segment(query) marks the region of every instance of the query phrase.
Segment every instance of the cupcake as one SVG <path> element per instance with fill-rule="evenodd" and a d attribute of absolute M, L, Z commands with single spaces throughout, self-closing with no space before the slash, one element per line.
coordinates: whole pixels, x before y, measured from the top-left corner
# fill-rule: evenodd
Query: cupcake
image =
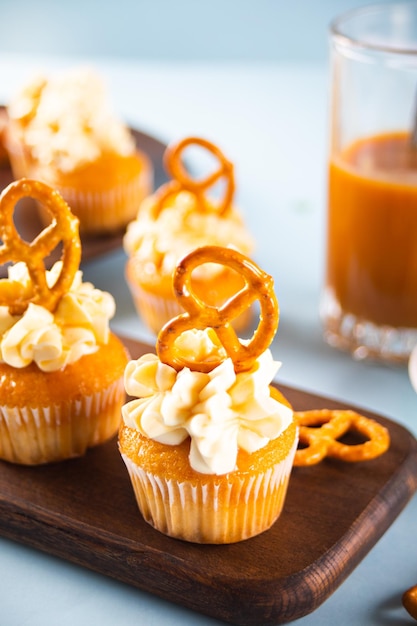
<path fill-rule="evenodd" d="M 124 248 L 128 258 L 126 264 L 126 278 L 137 312 L 151 331 L 156 334 L 165 323 L 180 312 L 172 286 L 172 278 L 176 264 L 187 252 L 205 245 L 214 245 L 233 248 L 248 256 L 254 250 L 254 242 L 245 225 L 242 216 L 233 203 L 235 188 L 233 166 L 215 145 L 203 139 L 191 137 L 169 146 L 164 156 L 164 163 L 171 180 L 159 189 L 142 203 L 136 218 L 128 225 L 124 240 Z M 219 305 L 242 286 L 241 276 L 227 267 L 211 264 L 196 271 L 193 280 L 193 287 L 196 293 L 211 305 Z M 181 161 L 182 152 L 189 147 L 196 147 L 218 160 L 220 164 L 219 169 L 205 179 L 194 179 L 189 176 Z M 252 314 L 248 309 L 235 323 L 237 329 L 242 330 L 248 327 Z M 219 198 L 214 195 L 216 182 L 224 182 L 224 196 Z"/>
<path fill-rule="evenodd" d="M 10 165 L 9 157 L 5 146 L 7 127 L 8 129 L 8 117 L 7 112 L 4 106 L 0 106 L 0 168 L 2 168 Z"/>
<path fill-rule="evenodd" d="M 14 463 L 29 465 L 49 463 L 83 455 L 88 448 L 101 444 L 114 436 L 119 428 L 121 407 L 125 400 L 123 375 L 129 356 L 121 341 L 110 331 L 109 323 L 115 312 L 115 302 L 110 294 L 94 288 L 91 283 L 83 282 L 79 264 L 81 249 L 78 231 L 78 222 L 61 196 L 43 183 L 22 178 L 8 186 L 0 195 L 0 262 L 9 263 L 7 277 L 0 280 L 0 459 Z M 14 205 L 24 197 L 32 197 L 49 210 L 54 220 L 52 228 L 45 229 L 30 243 L 21 240 L 13 224 Z M 58 245 L 62 244 L 62 257 L 46 272 L 42 264 L 50 251 Z"/>
<path fill-rule="evenodd" d="M 232 259 L 235 271 L 241 263 L 244 270 L 257 276 L 251 284 L 259 298 L 262 313 L 259 324 L 251 340 L 240 343 L 231 327 L 229 312 L 219 321 L 222 312 L 212 307 L 200 309 L 198 298 L 183 285 L 177 290 L 180 302 L 186 301 L 187 311 L 166 324 L 158 334 L 156 354 L 150 353 L 128 363 L 125 372 L 125 387 L 130 399 L 122 408 L 122 421 L 119 433 L 119 449 L 128 472 L 139 509 L 145 521 L 161 532 L 175 538 L 197 543 L 224 544 L 245 540 L 269 529 L 282 512 L 298 440 L 298 431 L 290 404 L 271 383 L 280 365 L 272 357 L 269 347 L 278 322 L 278 310 L 271 278 L 246 257 L 235 251 L 205 247 L 192 252 L 179 263 L 174 278 L 177 287 L 188 264 L 195 256 L 216 259 L 218 251 L 222 250 L 221 261 Z"/>
<path fill-rule="evenodd" d="M 21 89 L 19 93 L 14 97 L 5 109 L 7 117 L 7 122 L 3 134 L 3 143 L 7 153 L 13 177 L 17 180 L 31 175 L 36 161 L 32 155 L 33 150 L 29 142 L 26 141 L 26 135 L 34 119 L 40 99 L 42 91 L 46 84 L 46 80 L 42 75 L 37 75 Z"/>
<path fill-rule="evenodd" d="M 8 105 L 9 125 L 6 142 L 14 178 L 31 177 L 43 181 L 60 192 L 79 220 L 81 234 L 90 235 L 112 234 L 123 230 L 136 215 L 141 201 L 151 193 L 153 185 L 153 168 L 148 156 L 137 148 L 132 133 L 112 112 L 103 83 L 93 71 L 85 68 L 77 68 L 50 78 L 38 76 L 25 86 Z M 41 208 L 40 213 L 43 222 L 47 223 L 49 217 Z"/>

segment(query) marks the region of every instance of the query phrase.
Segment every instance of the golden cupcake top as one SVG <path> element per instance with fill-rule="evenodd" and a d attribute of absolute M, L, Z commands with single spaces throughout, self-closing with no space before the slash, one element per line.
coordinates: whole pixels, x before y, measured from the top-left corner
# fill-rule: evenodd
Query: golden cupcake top
<path fill-rule="evenodd" d="M 292 409 L 271 396 L 270 385 L 280 366 L 272 357 L 269 347 L 278 326 L 278 305 L 274 292 L 272 278 L 238 251 L 207 245 L 187 255 L 178 263 L 174 278 L 174 290 L 185 312 L 167 323 L 157 337 L 157 355 L 147 354 L 127 365 L 125 372 L 125 387 L 128 394 L 136 398 L 125 405 L 122 410 L 125 424 L 146 436 L 166 445 L 177 445 L 187 438 L 191 439 L 189 458 L 191 467 L 200 473 L 223 474 L 236 470 L 238 449 L 252 453 L 267 445 L 270 440 L 279 437 L 292 422 Z M 220 263 L 240 272 L 245 280 L 244 287 L 221 307 L 208 306 L 195 295 L 191 286 L 191 273 L 203 263 Z M 230 322 L 255 301 L 259 301 L 261 311 L 259 324 L 250 341 L 240 341 Z"/>
<path fill-rule="evenodd" d="M 103 154 L 119 154 L 125 156 L 135 153 L 135 142 L 129 130 L 112 111 L 103 81 L 92 69 L 82 67 L 73 69 L 50 76 L 39 75 L 32 78 L 11 100 L 7 108 L 13 129 L 31 152 L 32 157 L 42 166 L 52 165 L 63 172 L 70 172 L 88 163 L 94 162 Z"/>
<path fill-rule="evenodd" d="M 42 182 L 26 179 L 22 179 L 9 185 L 0 195 L 0 263 L 7 265 L 7 278 L 0 279 L 0 361 L 17 368 L 22 368 L 33 362 L 44 371 L 58 370 L 88 354 L 97 351 L 100 344 L 107 343 L 109 336 L 109 321 L 115 314 L 115 302 L 110 294 L 94 288 L 92 284 L 83 282 L 79 265 L 81 257 L 81 245 L 78 230 L 78 220 L 72 213 L 60 194 Z M 28 242 L 21 238 L 14 223 L 13 216 L 16 204 L 27 196 L 41 203 L 51 215 L 51 223 L 38 234 L 33 241 Z M 62 258 L 49 270 L 45 270 L 45 259 L 60 246 Z"/>
<path fill-rule="evenodd" d="M 143 202 L 138 212 L 137 218 L 129 224 L 124 239 L 124 247 L 127 254 L 143 262 L 143 271 L 150 273 L 155 272 L 171 276 L 179 258 L 199 247 L 206 245 L 214 245 L 234 248 L 245 254 L 250 254 L 254 246 L 254 242 L 245 225 L 241 214 L 234 204 L 235 185 L 234 168 L 215 144 L 199 137 L 189 137 L 168 147 L 164 156 L 164 165 L 171 179 Z M 215 161 L 217 165 L 216 169 L 202 178 L 194 178 L 187 170 L 183 161 L 183 154 L 187 148 L 198 148 Z M 215 267 L 206 265 L 199 270 L 211 273 L 215 271 Z M 218 186 L 222 186 L 221 193 L 216 193 Z"/>

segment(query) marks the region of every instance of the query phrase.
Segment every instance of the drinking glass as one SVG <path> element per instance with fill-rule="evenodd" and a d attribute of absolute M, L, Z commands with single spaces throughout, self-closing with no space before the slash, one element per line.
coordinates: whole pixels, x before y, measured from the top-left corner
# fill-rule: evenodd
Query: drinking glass
<path fill-rule="evenodd" d="M 417 2 L 372 5 L 351 11 L 335 19 L 330 26 L 331 57 L 330 138 L 328 177 L 327 238 L 325 278 L 320 307 L 325 339 L 330 345 L 349 351 L 357 359 L 371 358 L 389 362 L 405 362 L 417 341 L 417 141 L 416 118 L 417 86 Z"/>

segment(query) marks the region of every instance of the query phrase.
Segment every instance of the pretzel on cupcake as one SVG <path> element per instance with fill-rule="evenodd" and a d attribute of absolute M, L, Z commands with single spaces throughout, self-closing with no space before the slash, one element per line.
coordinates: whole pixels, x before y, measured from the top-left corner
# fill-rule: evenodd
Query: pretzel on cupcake
<path fill-rule="evenodd" d="M 224 155 L 216 145 L 204 139 L 196 137 L 188 137 L 177 143 L 169 145 L 164 154 L 164 165 L 172 180 L 161 187 L 156 194 L 156 201 L 152 211 L 155 220 L 167 204 L 168 200 L 183 191 L 191 193 L 196 198 L 196 210 L 202 212 L 210 212 L 214 211 L 219 215 L 224 216 L 230 211 L 235 190 L 234 170 L 233 165 Z M 183 163 L 182 154 L 189 146 L 197 146 L 203 149 L 218 161 L 218 168 L 202 179 L 196 179 L 189 175 Z M 218 203 L 214 203 L 208 199 L 206 192 L 220 181 L 224 182 L 223 196 Z"/>
<path fill-rule="evenodd" d="M 249 370 L 260 354 L 268 348 L 275 334 L 279 319 L 278 305 L 274 291 L 272 278 L 252 261 L 236 250 L 214 246 L 207 246 L 197 249 L 182 259 L 177 266 L 173 281 L 174 291 L 179 302 L 186 312 L 178 316 L 166 324 L 160 332 L 157 341 L 157 352 L 161 361 L 169 364 L 177 370 L 188 365 L 174 345 L 179 335 L 186 330 L 211 328 L 233 362 L 236 372 Z M 208 305 L 193 292 L 191 280 L 193 270 L 205 263 L 217 263 L 228 267 L 240 273 L 244 280 L 244 287 L 221 306 Z M 248 343 L 242 343 L 237 336 L 231 322 L 256 301 L 260 303 L 260 322 L 252 338 Z M 219 361 L 197 363 L 193 361 L 192 366 L 195 371 L 207 372 L 219 365 Z"/>
<path fill-rule="evenodd" d="M 81 258 L 81 245 L 78 230 L 78 220 L 72 213 L 60 194 L 42 182 L 29 179 L 21 179 L 7 186 L 0 196 L 0 238 L 2 242 L 0 246 L 0 264 L 23 261 L 27 267 L 30 279 L 29 284 L 25 286 L 8 278 L 0 279 L 0 305 L 7 306 L 12 315 L 22 315 L 30 303 L 40 304 L 53 313 L 62 295 L 70 289 Z M 51 223 L 45 228 L 30 242 L 25 241 L 17 231 L 13 217 L 17 201 L 30 196 L 43 205 L 51 215 Z M 62 267 L 58 278 L 52 286 L 47 285 L 45 259 L 58 245 L 62 246 Z"/>
<path fill-rule="evenodd" d="M 260 354 L 268 348 L 275 334 L 279 320 L 279 311 L 272 278 L 252 261 L 236 250 L 214 246 L 205 246 L 192 251 L 178 263 L 173 279 L 174 292 L 185 312 L 168 322 L 159 333 L 156 348 L 159 359 L 177 370 L 188 367 L 201 372 L 210 372 L 221 363 L 222 357 L 208 361 L 187 361 L 176 346 L 176 340 L 186 330 L 211 328 L 227 356 L 231 358 L 236 372 L 249 371 Z M 389 448 L 390 438 L 387 429 L 374 420 L 349 410 L 333 410 L 324 409 L 293 413 L 298 427 L 301 446 L 296 453 L 294 464 L 299 466 L 314 465 L 328 457 L 350 462 L 370 460 L 383 454 Z M 241 274 L 244 281 L 244 287 L 220 306 L 210 306 L 195 294 L 192 287 L 192 272 L 203 263 L 216 263 L 227 266 Z M 231 322 L 256 301 L 260 302 L 260 322 L 250 341 L 239 341 Z M 354 446 L 343 443 L 339 440 L 350 431 L 360 435 L 367 440 Z"/>

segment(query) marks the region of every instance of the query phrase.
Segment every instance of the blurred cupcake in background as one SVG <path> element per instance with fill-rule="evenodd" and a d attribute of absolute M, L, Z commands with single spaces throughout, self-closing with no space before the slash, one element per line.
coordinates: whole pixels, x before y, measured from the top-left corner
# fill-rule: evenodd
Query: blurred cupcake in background
<path fill-rule="evenodd" d="M 172 278 L 178 261 L 193 249 L 206 245 L 215 245 L 232 248 L 248 256 L 253 252 L 254 242 L 234 201 L 235 182 L 233 166 L 213 143 L 200 138 L 190 137 L 168 147 L 164 156 L 164 165 L 171 179 L 143 202 L 135 219 L 128 225 L 124 240 L 124 248 L 128 258 L 126 265 L 126 278 L 137 312 L 155 335 L 168 320 L 182 312 L 173 291 Z M 229 268 L 214 264 L 207 264 L 193 272 L 193 290 L 208 305 L 219 306 L 243 287 L 242 277 Z M 198 148 L 217 160 L 219 168 L 205 178 L 193 179 L 184 166 L 182 159 L 183 152 L 189 147 Z M 249 310 L 234 321 L 235 329 L 241 330 L 249 326 L 252 315 Z M 223 183 L 220 194 L 214 195 L 216 183 Z"/>
<path fill-rule="evenodd" d="M 0 106 L 0 167 L 5 167 L 9 165 L 9 159 L 8 152 L 5 146 L 6 134 L 8 126 L 8 117 L 6 109 L 4 106 Z"/>
<path fill-rule="evenodd" d="M 115 116 L 110 106 L 105 87 L 100 77 L 91 68 L 76 68 L 49 78 L 38 76 L 34 78 L 12 99 L 7 108 L 9 119 L 5 140 L 14 178 L 31 177 L 45 182 L 60 192 L 80 221 L 80 233 L 90 235 L 110 234 L 122 230 L 134 218 L 142 200 L 153 191 L 153 169 L 149 158 L 137 148 L 133 134 L 127 126 Z M 50 219 L 41 209 L 41 220 L 45 223 Z"/>
<path fill-rule="evenodd" d="M 46 83 L 46 79 L 42 76 L 36 75 L 29 83 L 25 84 L 9 103 L 5 110 L 8 118 L 7 125 L 3 133 L 3 142 L 8 155 L 13 176 L 16 179 L 30 176 L 33 169 L 34 161 L 32 157 L 32 150 L 26 140 L 26 135 L 36 113 L 42 91 Z"/>
<path fill-rule="evenodd" d="M 21 179 L 8 185 L 0 195 L 0 237 L 3 242 L 1 259 L 2 267 L 7 266 L 7 276 L 0 279 L 0 460 L 25 465 L 35 465 L 60 461 L 83 455 L 91 448 L 110 440 L 118 432 L 125 396 L 123 378 L 129 355 L 121 340 L 111 331 L 110 322 L 115 314 L 116 304 L 112 295 L 83 280 L 82 272 L 79 268 L 81 249 L 77 220 L 60 194 L 43 183 L 29 179 Z M 56 222 L 53 229 L 43 230 L 35 240 L 25 244 L 17 231 L 10 237 L 10 216 L 17 202 L 27 197 L 41 201 Z M 62 245 L 62 255 L 49 271 L 42 270 L 43 262 L 60 237 Z"/>

